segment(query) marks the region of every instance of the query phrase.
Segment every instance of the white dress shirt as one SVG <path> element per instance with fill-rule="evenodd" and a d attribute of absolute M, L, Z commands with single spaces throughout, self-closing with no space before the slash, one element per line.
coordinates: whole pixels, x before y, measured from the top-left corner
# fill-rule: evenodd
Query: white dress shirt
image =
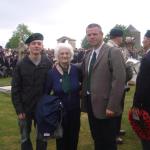
<path fill-rule="evenodd" d="M 102 47 L 104 43 L 104 41 L 100 46 L 99 48 L 95 49 L 93 49 L 89 60 L 88 68 L 88 72 L 89 72 L 89 68 L 90 66 L 91 60 L 93 56 L 94 50 L 96 53 L 96 60 Z"/>

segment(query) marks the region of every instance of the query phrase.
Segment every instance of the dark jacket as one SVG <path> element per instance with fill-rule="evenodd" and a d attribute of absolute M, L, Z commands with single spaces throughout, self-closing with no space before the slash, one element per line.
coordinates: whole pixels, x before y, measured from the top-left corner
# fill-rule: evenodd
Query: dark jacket
<path fill-rule="evenodd" d="M 12 95 L 11 93 L 13 103 L 17 114 L 21 113 L 32 114 L 35 110 L 36 105 L 38 101 L 43 93 L 43 88 L 46 77 L 47 71 L 51 68 L 51 64 L 48 58 L 42 55 L 41 60 L 41 62 L 37 66 L 30 60 L 28 56 L 27 56 L 24 58 L 17 64 L 13 74 L 12 83 Z"/>
<path fill-rule="evenodd" d="M 134 96 L 134 100 L 133 105 L 136 107 L 141 107 L 148 111 L 150 114 L 150 52 L 148 52 L 143 58 L 141 62 L 140 70 L 137 77 L 136 84 L 136 88 Z"/>
<path fill-rule="evenodd" d="M 54 133 L 54 132 L 58 126 L 61 122 L 62 112 L 63 107 L 61 102 L 59 98 L 56 96 L 43 95 L 39 102 L 38 103 L 36 110 L 36 119 L 37 127 L 40 133 L 44 134 L 45 133 L 50 135 L 48 136 L 52 136 Z"/>
<path fill-rule="evenodd" d="M 62 84 L 62 76 L 56 68 L 57 67 L 55 67 L 48 72 L 48 74 L 45 87 L 45 93 L 48 94 L 52 91 L 53 91 L 55 96 L 59 96 L 57 97 L 61 98 L 64 108 L 64 110 L 68 111 L 81 108 L 80 107 L 80 77 L 80 73 L 78 69 L 75 65 L 71 65 L 71 67 L 69 75 L 71 82 L 71 91 L 70 93 L 66 93 L 63 91 Z"/>

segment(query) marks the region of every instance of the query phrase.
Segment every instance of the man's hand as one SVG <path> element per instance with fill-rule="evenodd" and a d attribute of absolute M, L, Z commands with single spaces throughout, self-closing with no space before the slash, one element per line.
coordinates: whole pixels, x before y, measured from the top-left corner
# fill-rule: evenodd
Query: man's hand
<path fill-rule="evenodd" d="M 112 111 L 108 109 L 106 109 L 106 116 L 109 117 L 114 117 L 115 113 Z"/>
<path fill-rule="evenodd" d="M 18 113 L 18 118 L 21 120 L 25 119 L 26 116 L 25 113 L 20 113 L 19 115 Z"/>

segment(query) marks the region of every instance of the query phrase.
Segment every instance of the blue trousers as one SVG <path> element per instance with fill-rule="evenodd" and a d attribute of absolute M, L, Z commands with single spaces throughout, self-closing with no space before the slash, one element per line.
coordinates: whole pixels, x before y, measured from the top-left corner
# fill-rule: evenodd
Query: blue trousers
<path fill-rule="evenodd" d="M 18 122 L 20 130 L 21 138 L 21 150 L 33 150 L 33 148 L 30 138 L 30 136 L 32 124 L 33 119 L 29 117 L 26 117 L 26 119 L 20 120 L 18 120 Z M 42 138 L 41 134 L 37 132 L 36 145 L 36 150 L 46 150 L 47 148 L 47 141 Z"/>

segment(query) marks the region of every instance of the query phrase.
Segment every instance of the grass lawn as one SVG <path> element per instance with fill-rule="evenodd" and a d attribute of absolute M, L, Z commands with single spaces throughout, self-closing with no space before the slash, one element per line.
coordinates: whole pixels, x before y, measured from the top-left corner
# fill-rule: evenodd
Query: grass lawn
<path fill-rule="evenodd" d="M 11 96 L 1 93 L 0 94 L 0 150 L 19 150 L 19 132 L 17 122 L 16 115 L 11 102 L 10 97 Z M 132 98 L 134 90 L 134 87 L 132 87 L 130 91 L 130 92 L 127 93 L 126 97 L 124 114 L 122 124 L 122 128 L 126 130 L 126 135 L 123 137 L 124 141 L 124 145 L 123 143 L 120 147 L 119 145 L 119 150 L 141 150 L 141 148 L 139 140 L 133 132 L 128 122 L 128 110 L 130 107 L 132 103 Z M 82 113 L 81 118 L 81 125 L 80 134 L 78 150 L 93 150 L 93 142 L 90 135 L 90 132 L 87 119 L 87 115 L 84 113 Z M 54 140 L 50 140 L 48 144 L 48 149 L 51 150 L 55 150 L 55 142 Z M 5 78 L 6 79 L 0 79 L 0 83 L 4 85 L 9 85 L 10 81 L 10 77 L 9 79 Z M 34 144 L 35 142 L 34 138 L 35 140 L 34 128 L 33 131 L 32 138 Z"/>
<path fill-rule="evenodd" d="M 9 86 L 11 82 L 11 78 L 10 77 L 8 78 L 0 78 L 0 86 Z"/>

